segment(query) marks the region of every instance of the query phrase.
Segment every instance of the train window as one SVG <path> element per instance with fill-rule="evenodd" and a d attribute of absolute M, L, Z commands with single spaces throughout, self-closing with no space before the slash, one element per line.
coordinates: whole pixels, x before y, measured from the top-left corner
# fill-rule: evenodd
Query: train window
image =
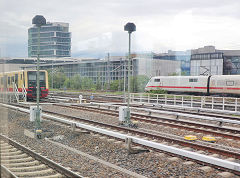
<path fill-rule="evenodd" d="M 12 75 L 11 80 L 12 84 L 14 81 L 14 77 Z"/>
<path fill-rule="evenodd" d="M 22 74 L 20 76 L 22 81 Z"/>
<path fill-rule="evenodd" d="M 226 81 L 226 86 L 234 86 L 234 81 Z"/>
<path fill-rule="evenodd" d="M 160 82 L 160 79 L 154 79 L 154 82 Z"/>
<path fill-rule="evenodd" d="M 45 79 L 45 72 L 40 72 L 40 80 L 44 81 Z"/>
<path fill-rule="evenodd" d="M 35 81 L 36 79 L 36 72 L 28 72 L 29 75 L 28 76 L 29 80 L 31 80 Z"/>
<path fill-rule="evenodd" d="M 198 79 L 194 78 L 195 79 L 189 79 L 189 82 L 198 82 Z"/>

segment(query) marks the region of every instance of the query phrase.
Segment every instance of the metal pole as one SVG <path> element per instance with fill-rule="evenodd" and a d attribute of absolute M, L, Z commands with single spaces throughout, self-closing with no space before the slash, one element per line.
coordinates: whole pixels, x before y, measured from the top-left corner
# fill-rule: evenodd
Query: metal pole
<path fill-rule="evenodd" d="M 35 126 L 35 134 L 36 138 L 41 138 L 41 133 L 42 133 L 40 121 L 40 114 L 39 103 L 40 87 L 39 81 L 40 77 L 39 72 L 40 49 L 40 32 L 41 26 L 46 24 L 46 19 L 41 15 L 36 15 L 32 20 L 32 24 L 35 24 L 38 28 L 38 40 L 37 57 L 37 88 L 37 107 L 36 111 Z"/>
<path fill-rule="evenodd" d="M 39 80 L 39 65 L 40 49 L 40 27 L 38 27 L 38 45 L 37 60 L 37 104 L 36 119 L 36 132 L 37 134 L 37 130 L 41 130 L 40 117 L 39 102 L 39 93 L 40 89 Z"/>
<path fill-rule="evenodd" d="M 121 67 L 120 69 L 121 65 L 121 61 L 120 60 L 120 65 L 118 71 L 118 77 L 119 85 L 118 83 L 119 87 L 118 85 L 118 91 L 121 91 L 121 79 L 120 81 L 121 77 Z"/>
<path fill-rule="evenodd" d="M 107 65 L 108 77 L 108 81 L 107 90 L 110 90 L 110 55 L 108 52 L 107 57 L 108 61 L 107 59 Z"/>
<path fill-rule="evenodd" d="M 52 62 L 52 80 L 51 85 L 52 83 L 52 90 L 53 88 L 53 59 Z"/>
<path fill-rule="evenodd" d="M 123 64 L 123 68 L 124 72 L 123 70 L 124 74 L 124 85 L 123 89 L 124 93 L 124 104 L 126 101 L 126 67 L 125 60 L 124 60 Z"/>
<path fill-rule="evenodd" d="M 131 32 L 129 32 L 129 47 L 128 62 L 128 96 L 127 100 L 128 98 L 127 103 L 127 111 L 128 109 L 127 118 L 127 122 L 130 122 L 130 107 L 129 109 L 130 105 L 129 107 L 130 103 L 130 60 L 131 56 L 130 58 L 131 52 Z"/>

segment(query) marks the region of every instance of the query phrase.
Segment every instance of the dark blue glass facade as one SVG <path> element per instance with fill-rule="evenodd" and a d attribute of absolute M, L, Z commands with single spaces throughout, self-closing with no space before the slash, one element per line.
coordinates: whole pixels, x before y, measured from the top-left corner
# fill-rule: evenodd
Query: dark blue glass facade
<path fill-rule="evenodd" d="M 70 57 L 71 55 L 71 34 L 69 31 L 69 27 L 68 23 L 61 23 L 56 22 L 52 23 L 48 23 L 40 28 L 40 57 L 52 57 L 56 58 L 63 57 Z M 38 51 L 38 27 L 34 26 L 28 29 L 28 57 L 37 57 Z"/>

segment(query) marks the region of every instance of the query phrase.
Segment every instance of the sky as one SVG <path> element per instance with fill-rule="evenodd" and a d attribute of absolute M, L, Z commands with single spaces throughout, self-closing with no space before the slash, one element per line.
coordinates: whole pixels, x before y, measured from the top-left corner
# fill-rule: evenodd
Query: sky
<path fill-rule="evenodd" d="M 194 49 L 208 45 L 214 45 L 218 49 L 240 49 L 240 35 L 239 31 L 240 27 L 240 0 L 43 0 L 39 1 L 31 0 L 0 0 L 0 57 L 27 57 L 27 45 L 28 37 L 27 31 L 32 25 L 32 18 L 36 15 L 42 15 L 46 18 L 47 22 L 69 22 L 70 30 L 72 34 L 72 57 L 99 57 L 106 56 L 107 52 L 113 55 L 127 54 L 128 50 L 128 33 L 124 31 L 124 25 L 129 22 L 133 22 L 136 26 L 136 32 L 132 32 L 132 51 L 141 53 L 150 52 L 161 53 L 170 50 L 183 50 Z"/>

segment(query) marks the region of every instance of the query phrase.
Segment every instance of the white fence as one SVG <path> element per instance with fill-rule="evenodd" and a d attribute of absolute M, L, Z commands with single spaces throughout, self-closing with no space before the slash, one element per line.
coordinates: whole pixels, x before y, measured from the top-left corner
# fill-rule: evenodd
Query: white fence
<path fill-rule="evenodd" d="M 26 89 L 23 84 L 22 91 L 19 91 L 17 86 L 14 82 L 13 84 L 13 91 L 9 91 L 6 89 L 3 90 L 5 91 L 0 91 L 0 101 L 5 102 L 7 102 L 12 103 L 10 102 L 15 102 L 19 103 L 20 101 L 25 102 L 27 101 L 27 93 Z"/>
<path fill-rule="evenodd" d="M 130 98 L 131 102 L 155 104 L 164 105 L 171 105 L 183 107 L 189 107 L 194 108 L 205 109 L 218 110 L 229 111 L 240 112 L 240 98 L 219 97 L 205 96 L 201 96 L 181 95 L 159 94 L 131 93 Z"/>

